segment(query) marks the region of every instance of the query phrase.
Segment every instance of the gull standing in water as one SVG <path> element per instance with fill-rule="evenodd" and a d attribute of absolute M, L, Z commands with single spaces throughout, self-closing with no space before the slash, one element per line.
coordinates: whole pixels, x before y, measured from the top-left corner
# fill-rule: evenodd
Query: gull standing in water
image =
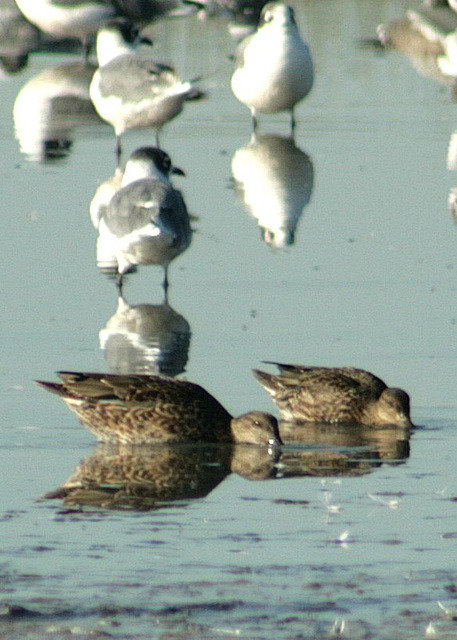
<path fill-rule="evenodd" d="M 116 15 L 116 11 L 113 5 L 103 0 L 16 0 L 18 7 L 24 16 L 43 31 L 60 38 L 73 37 L 82 40 L 87 58 L 91 39 L 105 22 Z"/>
<path fill-rule="evenodd" d="M 162 126 L 181 112 L 185 101 L 201 97 L 202 93 L 197 90 L 193 80 L 182 82 L 173 67 L 153 60 L 148 56 L 141 55 L 136 51 L 139 43 L 138 34 L 129 29 L 128 20 L 113 20 L 100 29 L 97 38 L 97 54 L 99 68 L 94 75 L 90 89 L 91 98 L 96 109 L 101 117 L 113 126 L 117 143 L 116 150 L 119 159 L 121 151 L 120 137 L 126 130 L 151 127 L 156 129 L 156 143 L 158 147 L 158 133 Z"/>
<path fill-rule="evenodd" d="M 295 127 L 294 106 L 309 93 L 313 84 L 313 64 L 308 46 L 302 39 L 295 21 L 293 9 L 281 2 L 270 2 L 264 6 L 257 31 L 241 42 L 236 54 L 236 68 L 232 76 L 231 85 L 234 95 L 251 110 L 254 130 L 257 125 L 257 112 L 272 114 L 290 110 L 292 131 Z"/>
<path fill-rule="evenodd" d="M 99 265 L 102 259 L 106 264 L 108 255 L 117 264 L 118 284 L 121 289 L 123 275 L 135 269 L 137 265 L 161 264 L 164 269 L 164 289 L 168 287 L 167 267 L 169 263 L 189 246 L 192 236 L 189 215 L 181 193 L 172 186 L 169 177 L 171 173 L 184 175 L 183 171 L 172 166 L 169 156 L 163 150 L 153 147 L 141 147 L 132 153 L 126 165 L 120 188 L 112 198 L 107 209 L 101 216 L 98 229 L 97 256 Z"/>

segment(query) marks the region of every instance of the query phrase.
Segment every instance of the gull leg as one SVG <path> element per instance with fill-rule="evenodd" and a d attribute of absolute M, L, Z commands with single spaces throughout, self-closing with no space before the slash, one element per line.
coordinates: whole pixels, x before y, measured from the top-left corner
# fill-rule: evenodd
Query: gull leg
<path fill-rule="evenodd" d="M 120 297 L 123 297 L 123 274 L 118 272 L 116 280 L 116 286 L 118 290 L 118 293 Z"/>
<path fill-rule="evenodd" d="M 164 271 L 164 278 L 162 284 L 164 291 L 166 299 L 168 295 L 169 282 L 168 275 L 168 265 L 167 265 L 163 267 Z"/>
<path fill-rule="evenodd" d="M 116 154 L 116 164 L 119 168 L 120 165 L 122 152 L 121 137 L 120 135 L 116 135 L 115 156 Z"/>
<path fill-rule="evenodd" d="M 258 125 L 256 110 L 253 107 L 251 110 L 252 123 L 252 127 L 253 133 L 255 133 Z"/>
<path fill-rule="evenodd" d="M 294 115 L 294 110 L 292 107 L 291 112 L 291 136 L 294 137 L 296 125 L 295 114 Z"/>

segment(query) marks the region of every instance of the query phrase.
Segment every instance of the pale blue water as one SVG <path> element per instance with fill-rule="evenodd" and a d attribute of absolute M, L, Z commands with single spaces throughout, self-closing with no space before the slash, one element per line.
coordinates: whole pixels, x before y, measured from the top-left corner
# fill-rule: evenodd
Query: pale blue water
<path fill-rule="evenodd" d="M 192 246 L 170 266 L 169 305 L 187 321 L 191 332 L 185 376 L 207 387 L 233 413 L 274 407 L 250 372 L 264 360 L 363 367 L 411 393 L 413 420 L 419 425 L 399 463 L 391 455 L 379 460 L 379 449 L 322 445 L 324 451 L 347 453 L 350 462 L 319 472 L 319 447 L 306 475 L 258 481 L 232 473 L 204 497 L 145 513 L 100 510 L 84 513 L 64 513 L 61 501 L 37 501 L 38 497 L 60 485 L 93 450 L 94 440 L 58 400 L 33 386 L 33 378 L 50 378 L 57 369 L 109 370 L 98 336 L 117 309 L 115 285 L 96 270 L 94 232 L 87 208 L 99 183 L 113 175 L 114 140 L 109 126 L 87 123 L 75 129 L 70 155 L 50 163 L 31 162 L 21 151 L 13 130 L 13 104 L 20 89 L 41 71 L 75 61 L 75 56 L 34 54 L 23 72 L 1 78 L 1 153 L 3 229 L 0 239 L 2 290 L 0 377 L 1 429 L 1 602 L 41 613 L 39 617 L 6 618 L 0 624 L 0 637 L 93 637 L 106 632 L 117 638 L 328 638 L 421 638 L 425 637 L 454 638 L 457 630 L 451 611 L 456 608 L 456 435 L 456 228 L 446 203 L 457 176 L 445 166 L 448 144 L 457 122 L 456 106 L 447 87 L 420 76 L 400 53 L 377 54 L 357 47 L 357 39 L 373 34 L 378 23 L 399 16 L 413 3 L 346 0 L 316 0 L 296 4 L 299 23 L 309 39 L 316 65 L 316 84 L 310 97 L 299 106 L 296 145 L 312 162 L 313 178 L 310 199 L 298 223 L 294 245 L 282 250 L 264 245 L 257 222 L 242 206 L 231 185 L 231 162 L 236 151 L 250 143 L 249 113 L 229 92 L 233 42 L 224 19 L 201 20 L 198 16 L 156 24 L 153 29 L 156 55 L 174 61 L 184 77 L 204 76 L 209 99 L 186 106 L 184 113 L 164 130 L 162 145 L 188 176 L 175 179 L 194 217 Z M 144 266 L 126 282 L 125 297 L 130 304 L 161 304 L 161 269 Z M 287 136 L 287 116 L 261 117 L 260 132 Z M 150 132 L 129 132 L 124 141 L 126 153 L 154 139 Z M 363 452 L 367 459 L 354 463 L 353 456 Z"/>

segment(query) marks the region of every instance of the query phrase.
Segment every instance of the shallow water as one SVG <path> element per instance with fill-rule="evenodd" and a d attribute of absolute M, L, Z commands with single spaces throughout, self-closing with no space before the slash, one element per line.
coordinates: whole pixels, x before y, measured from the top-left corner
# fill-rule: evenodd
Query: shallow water
<path fill-rule="evenodd" d="M 400 16 L 413 3 L 346 0 L 312 0 L 296 5 L 299 22 L 310 43 L 316 64 L 316 83 L 311 95 L 299 107 L 292 167 L 303 171 L 302 212 L 292 245 L 280 250 L 263 243 L 257 220 L 248 213 L 233 188 L 232 159 L 251 139 L 248 113 L 229 92 L 230 56 L 236 44 L 223 18 L 202 21 L 198 16 L 158 23 L 152 29 L 157 56 L 174 61 L 184 77 L 204 76 L 208 99 L 192 104 L 163 132 L 162 145 L 188 177 L 175 179 L 193 216 L 193 243 L 170 267 L 169 305 L 176 312 L 177 334 L 151 337 L 152 316 L 166 319 L 159 267 L 143 267 L 127 279 L 124 296 L 130 305 L 147 305 L 144 335 L 130 343 L 113 319 L 118 305 L 114 284 L 97 270 L 94 232 L 88 208 L 97 186 L 114 173 L 113 132 L 83 112 L 72 131 L 73 145 L 65 157 L 43 163 L 21 151 L 12 111 L 19 90 L 40 72 L 77 61 L 74 55 L 36 53 L 20 73 L 2 76 L 1 161 L 4 226 L 0 241 L 3 279 L 0 376 L 2 445 L 0 595 L 3 604 L 0 637 L 243 638 L 387 638 L 456 637 L 456 468 L 455 461 L 457 410 L 455 395 L 457 232 L 446 203 L 457 176 L 445 164 L 449 141 L 457 122 L 457 112 L 449 87 L 420 76 L 401 53 L 376 54 L 357 45 L 359 39 L 373 34 L 378 23 Z M 57 369 L 118 370 L 131 365 L 154 370 L 162 347 L 166 366 L 205 386 L 233 413 L 274 407 L 250 372 L 264 360 L 363 367 L 411 393 L 413 421 L 420 426 L 411 434 L 306 433 L 300 445 L 287 445 L 280 459 L 253 460 L 242 447 L 228 460 L 198 447 L 185 458 L 199 461 L 187 483 L 202 494 L 177 496 L 138 512 L 130 499 L 113 509 L 108 499 L 79 511 L 59 500 L 37 500 L 66 481 L 80 462 L 95 453 L 95 441 L 58 400 L 34 387 L 33 378 L 49 379 Z M 287 116 L 261 117 L 260 133 L 288 137 Z M 154 139 L 151 132 L 131 132 L 124 137 L 125 154 Z"/>

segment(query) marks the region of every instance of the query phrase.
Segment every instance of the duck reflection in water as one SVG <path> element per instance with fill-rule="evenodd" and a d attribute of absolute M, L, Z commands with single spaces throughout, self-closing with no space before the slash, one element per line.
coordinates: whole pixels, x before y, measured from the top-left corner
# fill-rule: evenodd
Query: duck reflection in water
<path fill-rule="evenodd" d="M 285 444 L 281 454 L 281 472 L 283 477 L 310 476 L 344 476 L 365 475 L 385 464 L 393 466 L 405 463 L 410 454 L 411 428 L 384 428 L 368 429 L 363 425 L 331 424 L 282 421 L 280 425 L 281 435 Z"/>
<path fill-rule="evenodd" d="M 395 465 L 403 463 L 409 456 L 410 430 L 388 429 L 369 430 L 338 425 L 291 424 L 282 422 L 281 431 L 287 446 L 281 448 L 244 445 L 190 445 L 186 444 L 131 446 L 127 445 L 99 444 L 95 451 L 78 465 L 73 473 L 59 488 L 44 495 L 44 499 L 61 499 L 67 508 L 98 508 L 142 511 L 169 507 L 178 500 L 184 507 L 192 500 L 205 497 L 231 473 L 235 473 L 250 481 L 271 480 L 302 477 L 344 477 L 365 475 L 373 472 L 384 464 Z"/>
<path fill-rule="evenodd" d="M 168 284 L 168 264 L 189 247 L 192 237 L 189 214 L 181 193 L 172 186 L 170 179 L 171 173 L 184 175 L 183 171 L 173 166 L 167 153 L 155 147 L 141 147 L 133 152 L 127 162 L 124 173 L 118 172 L 97 191 L 91 204 L 91 218 L 99 233 L 97 244 L 97 263 L 100 269 L 107 273 L 116 273 L 119 287 L 122 288 L 123 280 L 125 274 L 135 271 L 138 265 L 161 265 L 164 270 L 163 285 L 166 291 Z"/>
<path fill-rule="evenodd" d="M 191 330 L 187 320 L 169 305 L 167 296 L 162 304 L 146 304 L 130 305 L 121 294 L 118 299 L 117 311 L 108 321 L 99 334 L 100 347 L 104 352 L 110 371 L 119 374 L 142 373 L 155 373 L 173 377 L 183 372 L 186 368 L 190 344 Z"/>
<path fill-rule="evenodd" d="M 237 150 L 232 159 L 232 174 L 236 191 L 245 208 L 257 221 L 262 233 L 262 240 L 269 245 L 279 249 L 294 244 L 296 230 L 299 220 L 312 195 L 314 175 L 313 165 L 309 156 L 298 148 L 292 138 L 275 135 L 267 135 L 260 137 L 254 135 L 248 145 Z"/>
<path fill-rule="evenodd" d="M 39 162 L 58 159 L 67 156 L 72 146 L 75 128 L 81 126 L 104 124 L 95 111 L 89 96 L 89 86 L 96 67 L 86 64 L 68 64 L 45 70 L 29 80 L 18 93 L 13 108 L 15 135 L 19 143 L 21 152 L 30 160 Z"/>
<path fill-rule="evenodd" d="M 67 507 L 90 507 L 108 509 L 128 509 L 140 511 L 163 508 L 181 500 L 181 506 L 187 505 L 190 500 L 205 497 L 233 471 L 248 479 L 261 480 L 276 476 L 276 463 L 279 453 L 276 448 L 254 447 L 242 445 L 228 446 L 179 445 L 141 446 L 110 445 L 103 444 L 97 446 L 94 452 L 79 464 L 71 476 L 59 488 L 44 495 L 45 499 L 62 499 Z"/>

